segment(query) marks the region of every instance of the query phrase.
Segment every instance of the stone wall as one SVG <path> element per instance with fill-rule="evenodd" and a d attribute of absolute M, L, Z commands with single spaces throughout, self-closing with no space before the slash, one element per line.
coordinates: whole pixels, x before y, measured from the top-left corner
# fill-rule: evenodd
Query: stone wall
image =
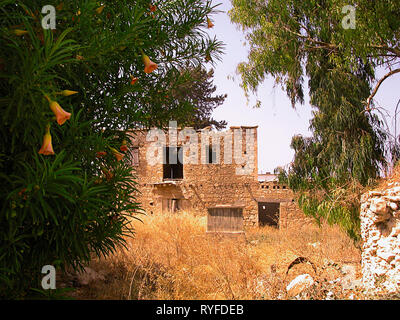
<path fill-rule="evenodd" d="M 387 189 L 381 190 L 371 191 L 363 195 L 361 199 L 361 233 L 363 241 L 362 263 L 363 285 L 366 290 L 374 292 L 391 293 L 400 292 L 400 190 L 400 183 L 393 183 Z"/>
<path fill-rule="evenodd" d="M 298 229 L 305 228 L 315 223 L 314 219 L 305 215 L 298 207 L 297 202 L 293 201 L 286 202 L 282 202 L 280 206 L 280 229 Z"/>
<path fill-rule="evenodd" d="M 186 163 L 184 157 L 183 178 L 170 181 L 163 179 L 163 163 L 149 164 L 146 156 L 153 141 L 147 141 L 147 131 L 135 131 L 131 144 L 139 150 L 138 156 L 139 162 L 136 168 L 139 192 L 138 197 L 143 208 L 148 214 L 164 212 L 168 199 L 179 202 L 179 209 L 188 210 L 203 215 L 207 214 L 207 208 L 225 205 L 238 206 L 243 207 L 243 218 L 245 227 L 258 226 L 258 202 L 281 202 L 281 215 L 284 222 L 283 227 L 287 227 L 291 220 L 298 222 L 306 218 L 293 201 L 293 192 L 284 185 L 280 185 L 275 181 L 259 183 L 258 179 L 257 156 L 257 134 L 256 127 L 232 127 L 226 132 L 239 131 L 242 135 L 242 154 L 233 154 L 231 163 L 224 163 L 225 151 L 226 140 L 222 139 L 218 156 L 220 162 L 216 164 L 206 164 L 201 161 L 202 144 L 198 145 L 198 164 Z M 252 163 L 245 174 L 238 174 L 243 168 L 243 164 L 236 163 L 234 158 L 247 157 L 248 162 Z M 251 150 L 246 150 L 246 136 L 249 129 L 253 129 L 255 142 Z M 170 141 L 168 130 L 163 130 L 166 135 L 165 141 L 160 141 L 160 144 L 168 145 Z M 188 142 L 178 138 L 177 147 Z M 190 150 L 186 150 L 185 156 L 190 157 Z M 199 142 L 201 132 L 197 131 Z M 236 148 L 232 148 L 233 153 Z"/>

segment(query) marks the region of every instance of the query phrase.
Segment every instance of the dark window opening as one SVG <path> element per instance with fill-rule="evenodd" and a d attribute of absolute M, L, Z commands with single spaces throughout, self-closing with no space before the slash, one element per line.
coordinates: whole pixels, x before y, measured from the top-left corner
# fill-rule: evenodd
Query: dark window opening
<path fill-rule="evenodd" d="M 206 164 L 215 164 L 217 163 L 216 154 L 215 150 L 214 150 L 213 146 L 208 145 L 207 147 L 206 145 Z"/>
<path fill-rule="evenodd" d="M 183 179 L 183 164 L 179 159 L 179 154 L 182 154 L 183 151 L 182 147 L 165 147 L 164 150 L 164 154 L 163 175 L 163 179 Z"/>
<path fill-rule="evenodd" d="M 259 224 L 260 226 L 264 226 L 266 225 L 278 227 L 279 226 L 280 208 L 280 203 L 278 202 L 259 202 L 258 205 L 258 216 Z"/>

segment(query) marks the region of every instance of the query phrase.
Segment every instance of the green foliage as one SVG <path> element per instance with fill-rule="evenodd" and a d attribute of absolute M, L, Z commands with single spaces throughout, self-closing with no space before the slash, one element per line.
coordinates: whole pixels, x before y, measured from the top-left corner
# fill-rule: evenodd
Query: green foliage
<path fill-rule="evenodd" d="M 294 191 L 298 192 L 300 206 L 306 214 L 313 216 L 319 221 L 323 217 L 328 223 L 341 225 L 353 239 L 359 239 L 359 198 L 367 186 L 371 186 L 386 164 L 384 157 L 384 144 L 387 137 L 381 128 L 381 123 L 377 117 L 364 111 L 364 106 L 361 100 L 369 95 L 367 78 L 368 74 L 361 71 L 356 75 L 334 67 L 326 61 L 322 67 L 315 67 L 313 78 L 309 80 L 310 89 L 313 93 L 311 97 L 311 103 L 319 107 L 314 109 L 310 127 L 313 135 L 310 139 L 299 136 L 293 137 L 291 145 L 295 152 L 295 157 L 288 170 L 287 175 L 282 177 Z"/>
<path fill-rule="evenodd" d="M 384 147 L 387 137 L 377 116 L 371 112 L 371 102 L 380 84 L 371 92 L 371 86 L 375 78 L 375 69 L 379 66 L 394 67 L 400 57 L 400 52 L 398 48 L 400 23 L 396 17 L 400 12 L 399 1 L 373 1 L 361 0 L 351 3 L 356 9 L 356 29 L 343 29 L 342 20 L 346 17 L 342 10 L 349 2 L 337 0 L 293 1 L 270 0 L 265 2 L 256 1 L 232 0 L 233 8 L 230 13 L 232 19 L 246 31 L 251 48 L 247 62 L 241 63 L 238 68 L 245 91 L 256 91 L 259 84 L 268 76 L 272 76 L 286 91 L 293 105 L 304 102 L 304 80 L 308 79 L 310 102 L 313 107 L 313 117 L 309 125 L 313 135 L 309 138 L 298 136 L 293 137 L 291 145 L 295 152 L 295 156 L 287 171 L 281 170 L 280 177 L 297 193 L 299 205 L 305 213 L 316 218 L 319 223 L 321 219 L 340 225 L 356 240 L 359 236 L 359 198 L 365 187 L 370 186 L 386 164 Z"/>
<path fill-rule="evenodd" d="M 212 113 L 214 109 L 223 103 L 227 95 L 219 95 L 213 96 L 213 94 L 216 90 L 216 86 L 212 82 L 214 73 L 213 69 L 207 72 L 204 68 L 198 67 L 193 68 L 187 68 L 180 71 L 186 76 L 182 78 L 179 83 L 171 92 L 171 99 L 178 101 L 185 102 L 192 106 L 193 108 L 192 112 L 183 114 L 184 118 L 180 119 L 175 119 L 182 125 L 190 126 L 197 130 L 208 126 L 212 126 L 218 130 L 225 128 L 227 123 L 226 121 L 218 121 L 212 118 Z"/>
<path fill-rule="evenodd" d="M 182 99 L 166 103 L 161 97 L 168 93 L 171 87 L 184 80 L 180 74 L 180 66 L 200 67 L 208 56 L 218 60 L 222 44 L 206 34 L 206 17 L 216 11 L 209 1 L 193 0 L 159 1 L 155 12 L 150 11 L 148 0 L 131 1 L 117 0 L 101 2 L 104 6 L 101 11 L 97 0 L 59 1 L 0 1 L 0 93 L 0 235 L 0 297 L 21 298 L 32 288 L 40 288 L 42 265 L 50 264 L 62 269 L 68 266 L 79 269 L 94 255 L 107 255 L 134 233 L 129 224 L 131 214 L 135 219 L 141 210 L 135 198 L 136 189 L 135 174 L 131 166 L 129 129 L 140 125 L 165 124 L 176 111 L 184 119 L 194 112 L 190 101 Z M 43 5 L 54 5 L 56 9 L 56 30 L 44 30 L 41 25 Z M 72 116 L 60 125 L 56 121 L 48 100 L 56 102 Z M 38 154 L 48 124 L 55 156 Z M 148 55 L 159 67 L 153 72 L 145 73 L 142 54 Z M 62 90 L 74 90 L 77 94 L 61 95 Z M 120 148 L 127 139 L 128 152 Z M 120 162 L 115 155 L 116 150 L 123 157 Z M 140 79 L 131 85 L 131 76 Z"/>
<path fill-rule="evenodd" d="M 232 21 L 238 24 L 247 34 L 247 38 L 251 47 L 247 62 L 241 63 L 238 70 L 242 77 L 244 89 L 255 91 L 260 83 L 269 75 L 275 78 L 286 90 L 293 104 L 304 101 L 304 82 L 305 76 L 312 77 L 309 69 L 315 65 L 322 66 L 318 59 L 321 55 L 326 56 L 330 62 L 340 69 L 347 70 L 358 70 L 360 65 L 370 65 L 372 71 L 378 66 L 395 67 L 400 55 L 400 50 L 398 45 L 400 38 L 399 30 L 400 24 L 398 17 L 400 13 L 400 4 L 397 0 L 381 1 L 357 0 L 350 3 L 345 0 L 317 0 L 303 1 L 291 0 L 287 1 L 277 0 L 262 1 L 252 0 L 233 0 L 230 14 Z M 351 5 L 355 8 L 356 22 L 355 29 L 344 29 L 342 23 L 347 14 L 341 12 L 346 5 Z"/>
<path fill-rule="evenodd" d="M 75 300 L 66 294 L 74 290 L 73 288 L 58 288 L 51 290 L 46 290 L 33 288 L 31 289 L 32 293 L 28 294 L 30 299 L 41 300 Z"/>

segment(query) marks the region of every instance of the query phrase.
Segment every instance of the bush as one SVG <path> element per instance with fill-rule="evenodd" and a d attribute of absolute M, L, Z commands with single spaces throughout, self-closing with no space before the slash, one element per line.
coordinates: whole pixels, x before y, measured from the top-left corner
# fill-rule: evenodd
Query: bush
<path fill-rule="evenodd" d="M 200 66 L 206 57 L 217 57 L 221 44 L 201 30 L 207 26 L 205 18 L 215 10 L 208 1 L 193 0 L 165 1 L 154 6 L 149 0 L 131 1 L 116 0 L 103 2 L 82 0 L 58 2 L 27 0 L 23 1 L 2 1 L 0 5 L 0 75 L 1 79 L 0 120 L 0 204 L 0 271 L 0 296 L 8 298 L 21 298 L 30 292 L 30 288 L 40 287 L 42 265 L 52 264 L 62 270 L 67 266 L 78 269 L 88 262 L 92 253 L 105 256 L 114 251 L 117 246 L 125 242 L 124 237 L 134 232 L 127 225 L 127 215 L 140 213 L 140 207 L 135 198 L 135 180 L 129 150 L 129 128 L 154 122 L 161 124 L 169 120 L 172 111 L 187 112 L 187 102 L 171 103 L 171 112 L 160 112 L 169 108 L 157 97 L 169 91 L 168 84 L 180 65 Z M 43 29 L 41 23 L 43 16 L 42 7 L 51 4 L 56 8 L 56 29 Z"/>

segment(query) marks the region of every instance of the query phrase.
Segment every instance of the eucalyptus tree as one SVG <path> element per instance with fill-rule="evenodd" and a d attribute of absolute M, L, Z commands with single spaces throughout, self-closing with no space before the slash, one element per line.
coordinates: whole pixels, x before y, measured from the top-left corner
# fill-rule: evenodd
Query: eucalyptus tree
<path fill-rule="evenodd" d="M 295 158 L 286 172 L 281 171 L 281 175 L 297 193 L 301 207 L 308 214 L 342 225 L 354 239 L 358 237 L 358 199 L 364 187 L 370 185 L 386 165 L 384 145 L 387 137 L 382 127 L 382 123 L 374 110 L 374 98 L 382 83 L 399 72 L 400 44 L 400 3 L 394 0 L 382 1 L 355 0 L 350 5 L 347 1 L 337 0 L 284 1 L 280 0 L 232 0 L 233 7 L 229 13 L 232 21 L 240 26 L 244 31 L 250 46 L 248 60 L 238 65 L 238 70 L 246 94 L 257 91 L 259 85 L 269 76 L 273 77 L 285 90 L 293 105 L 304 103 L 305 87 L 308 86 L 313 115 L 310 125 L 313 137 L 294 136 L 291 145 L 295 152 Z M 377 68 L 388 68 L 387 73 L 380 79 L 375 78 Z"/>

